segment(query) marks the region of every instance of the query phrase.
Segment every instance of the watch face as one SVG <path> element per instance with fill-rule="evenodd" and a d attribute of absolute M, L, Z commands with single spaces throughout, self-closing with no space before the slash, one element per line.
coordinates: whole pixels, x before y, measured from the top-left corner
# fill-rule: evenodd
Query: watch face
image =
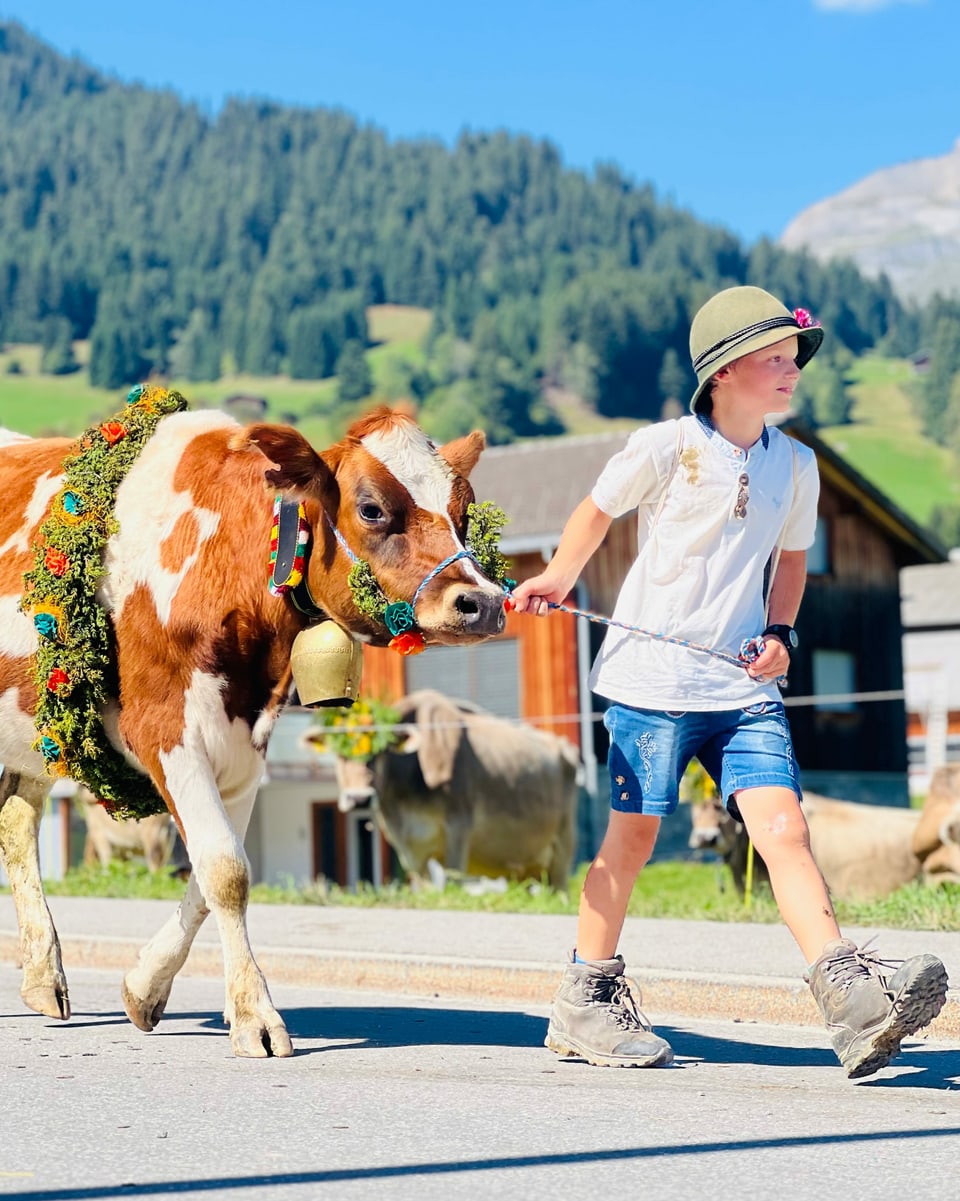
<path fill-rule="evenodd" d="M 790 628 L 788 632 L 788 640 L 790 647 L 796 649 L 799 641 L 796 629 Z"/>

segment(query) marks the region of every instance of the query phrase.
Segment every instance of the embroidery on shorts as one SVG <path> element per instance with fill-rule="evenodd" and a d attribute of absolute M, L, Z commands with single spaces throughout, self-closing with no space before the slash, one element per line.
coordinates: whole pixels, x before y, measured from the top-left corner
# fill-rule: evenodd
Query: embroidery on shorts
<path fill-rule="evenodd" d="M 644 732 L 635 743 L 640 754 L 640 760 L 644 770 L 643 788 L 648 791 L 652 785 L 653 765 L 653 757 L 657 749 L 656 739 L 648 732 Z"/>

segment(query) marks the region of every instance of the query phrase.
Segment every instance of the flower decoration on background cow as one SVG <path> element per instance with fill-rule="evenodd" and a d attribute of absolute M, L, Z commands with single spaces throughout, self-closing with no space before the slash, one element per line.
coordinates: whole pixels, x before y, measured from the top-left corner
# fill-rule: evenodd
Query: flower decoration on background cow
<path fill-rule="evenodd" d="M 340 441 L 319 453 L 293 427 L 263 423 L 243 427 L 220 411 L 191 411 L 180 394 L 147 385 L 133 389 L 121 411 L 74 439 L 1 437 L 0 472 L 6 486 L 0 523 L 0 699 L 5 716 L 0 726 L 0 841 L 18 915 L 23 965 L 21 994 L 27 1006 L 54 1018 L 69 1018 L 70 1007 L 57 934 L 42 895 L 36 832 L 52 774 L 82 782 L 119 817 L 174 812 L 194 870 L 178 911 L 146 946 L 124 980 L 122 995 L 128 1018 L 145 1031 L 160 1021 L 175 976 L 209 910 L 215 913 L 227 968 L 225 1013 L 235 1054 L 243 1056 L 291 1055 L 292 1045 L 250 947 L 244 916 L 251 875 L 242 842 L 260 783 L 271 730 L 291 694 L 291 651 L 303 630 L 328 625 L 370 645 L 386 646 L 395 636 L 382 619 L 387 604 L 408 605 L 414 619 L 401 634 L 420 636 L 425 644 L 473 644 L 502 632 L 505 619 L 506 585 L 487 574 L 468 541 L 474 498 L 468 479 L 486 443 L 480 430 L 438 448 L 408 415 L 382 407 L 357 420 Z"/>
<path fill-rule="evenodd" d="M 371 698 L 361 698 L 349 710 L 327 709 L 318 712 L 315 721 L 321 732 L 312 731 L 311 744 L 317 752 L 331 754 L 341 758 L 365 761 L 395 745 L 404 736 L 396 730 L 400 720 L 400 712 L 390 704 Z"/>

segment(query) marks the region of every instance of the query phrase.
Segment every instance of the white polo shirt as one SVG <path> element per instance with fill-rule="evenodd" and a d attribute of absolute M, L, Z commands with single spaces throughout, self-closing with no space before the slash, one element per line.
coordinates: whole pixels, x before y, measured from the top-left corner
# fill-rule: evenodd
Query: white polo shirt
<path fill-rule="evenodd" d="M 611 518 L 638 509 L 638 554 L 621 589 L 612 619 L 738 656 L 742 641 L 760 634 L 764 627 L 763 574 L 782 533 L 782 551 L 806 550 L 815 537 L 819 480 L 814 452 L 775 428 L 766 428 L 763 437 L 746 452 L 692 415 L 639 429 L 605 467 L 591 494 L 594 503 Z M 699 651 L 610 626 L 590 676 L 590 686 L 597 694 L 634 707 L 674 711 L 721 711 L 781 698 L 775 682 L 756 683 L 742 668 Z M 735 514 L 743 474 L 748 475 L 746 511 L 742 519 Z"/>

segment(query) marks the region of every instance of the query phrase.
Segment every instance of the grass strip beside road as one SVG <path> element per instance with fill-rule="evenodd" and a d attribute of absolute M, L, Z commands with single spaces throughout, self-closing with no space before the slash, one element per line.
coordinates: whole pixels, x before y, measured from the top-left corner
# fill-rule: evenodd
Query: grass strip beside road
<path fill-rule="evenodd" d="M 306 884 L 254 885 L 249 898 L 255 903 L 367 907 L 381 906 L 416 909 L 576 915 L 587 864 L 582 864 L 573 876 L 567 894 L 530 882 L 450 882 L 443 891 L 431 887 L 417 890 L 396 881 L 377 889 L 364 884 L 355 893 L 321 880 Z M 736 892 L 729 869 L 721 863 L 670 861 L 652 863 L 640 873 L 627 913 L 637 917 L 772 923 L 782 920 L 767 886 L 758 887 L 749 905 Z M 840 925 L 945 931 L 960 930 L 960 885 L 946 884 L 932 888 L 916 881 L 879 901 L 839 901 L 835 904 Z M 121 897 L 180 900 L 185 884 L 163 872 L 152 874 L 141 864 L 115 862 L 106 868 L 87 866 L 71 869 L 63 880 L 45 882 L 48 895 Z"/>

